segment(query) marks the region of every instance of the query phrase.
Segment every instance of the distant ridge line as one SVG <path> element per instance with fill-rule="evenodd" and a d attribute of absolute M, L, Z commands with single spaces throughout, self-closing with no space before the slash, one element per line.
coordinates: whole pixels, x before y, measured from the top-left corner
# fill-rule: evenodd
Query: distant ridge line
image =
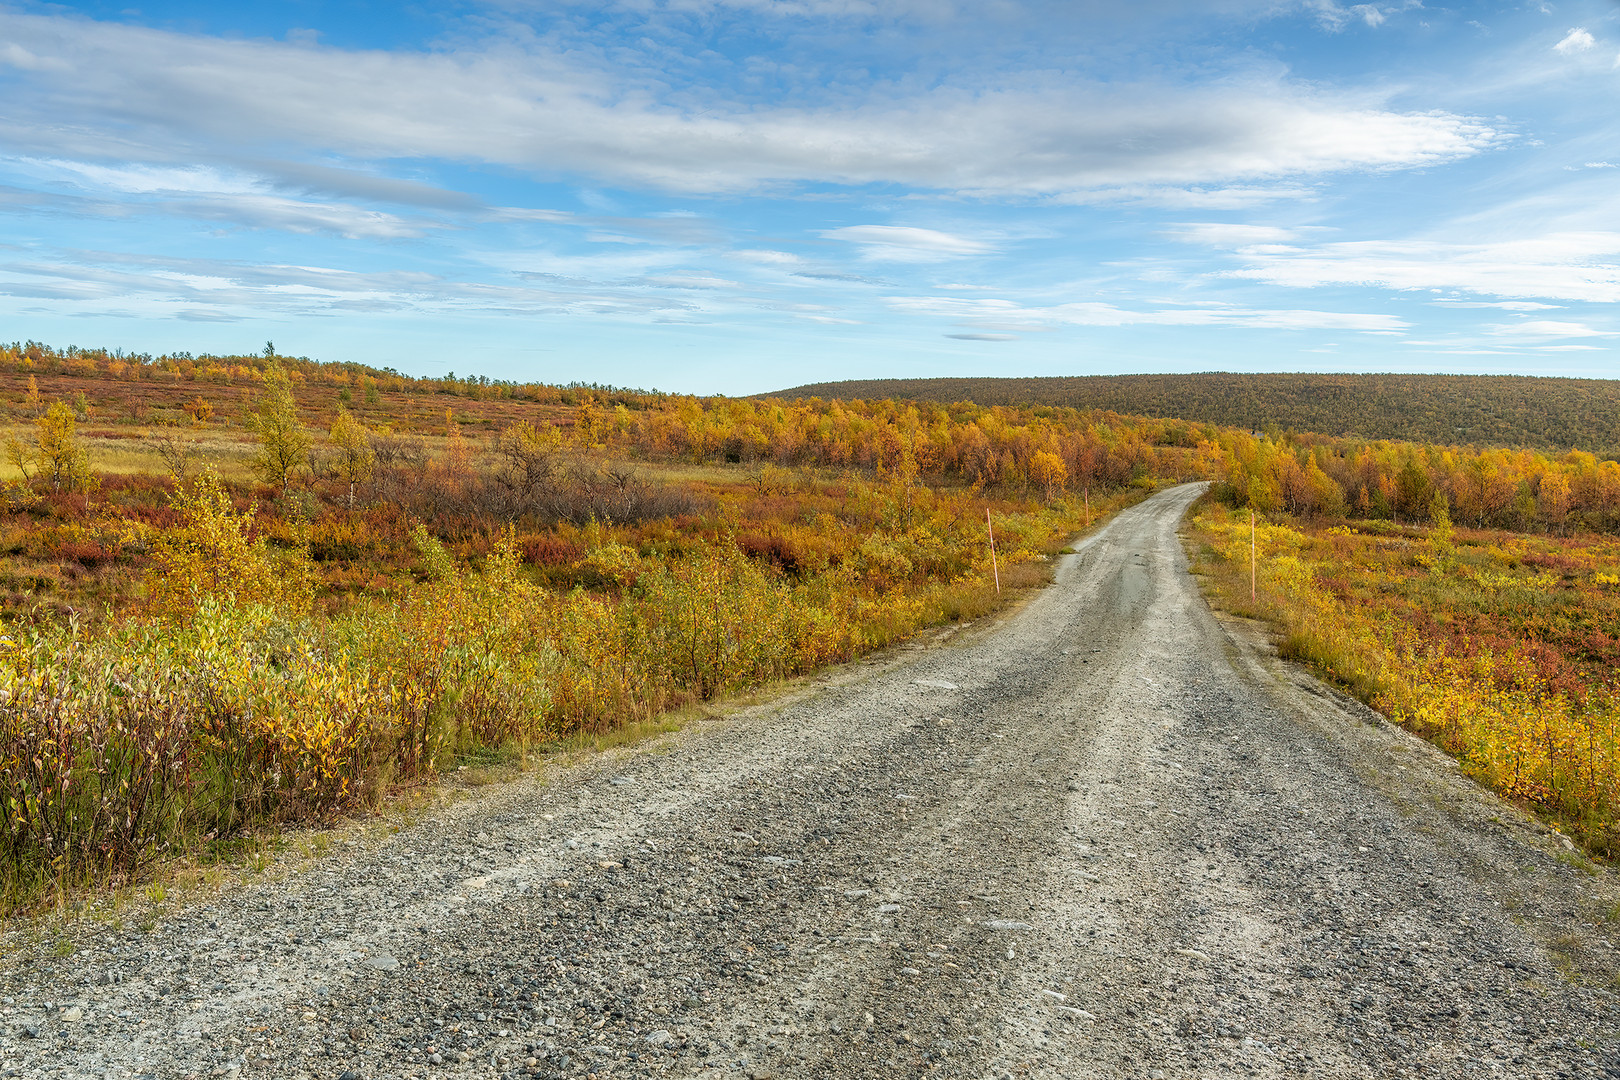
<path fill-rule="evenodd" d="M 1263 430 L 1271 427 L 1336 436 L 1565 451 L 1575 449 L 1612 456 L 1620 449 L 1620 380 L 1512 375 L 1452 375 L 1206 372 L 1191 374 L 1150 374 L 1001 378 L 871 379 L 809 384 L 766 394 L 761 397 L 881 400 L 1086 408 Z"/>

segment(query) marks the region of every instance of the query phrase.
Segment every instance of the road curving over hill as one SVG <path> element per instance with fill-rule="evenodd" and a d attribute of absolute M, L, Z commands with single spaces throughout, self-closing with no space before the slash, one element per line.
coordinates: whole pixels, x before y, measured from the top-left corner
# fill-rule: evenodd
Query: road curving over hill
<path fill-rule="evenodd" d="M 1467 782 L 1443 756 L 1272 656 L 1260 635 L 1212 616 L 1189 575 L 1176 528 L 1199 487 L 1189 484 L 1125 510 L 1062 561 L 1055 583 L 1006 620 L 832 674 L 800 692 L 637 748 L 477 791 L 388 835 L 374 830 L 299 868 L 189 904 L 150 927 L 79 929 L 75 952 L 12 928 L 0 966 L 0 1073 L 33 1077 L 769 1077 L 1619 1077 L 1613 874 L 1591 870 L 1547 832 Z"/>

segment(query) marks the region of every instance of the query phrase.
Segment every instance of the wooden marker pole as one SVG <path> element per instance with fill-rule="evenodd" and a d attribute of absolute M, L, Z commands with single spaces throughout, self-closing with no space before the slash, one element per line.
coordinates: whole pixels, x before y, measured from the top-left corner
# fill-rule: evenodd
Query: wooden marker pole
<path fill-rule="evenodd" d="M 1085 510 L 1085 523 L 1087 528 L 1089 528 L 1090 522 L 1089 497 L 1089 487 L 1084 488 Z"/>
<path fill-rule="evenodd" d="M 1251 603 L 1256 602 L 1256 528 L 1254 511 L 1251 507 Z"/>
<path fill-rule="evenodd" d="M 999 584 L 999 570 L 989 507 L 987 507 L 986 514 L 988 535 L 996 590 L 999 596 L 1001 591 Z"/>

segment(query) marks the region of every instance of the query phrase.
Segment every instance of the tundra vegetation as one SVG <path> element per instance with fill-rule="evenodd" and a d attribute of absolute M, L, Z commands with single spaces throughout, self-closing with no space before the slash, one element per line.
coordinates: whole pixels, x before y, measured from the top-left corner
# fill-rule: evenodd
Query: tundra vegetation
<path fill-rule="evenodd" d="M 1226 474 L 1192 516 L 1211 584 L 1223 604 L 1236 613 L 1267 619 L 1280 627 L 1282 652 L 1313 664 L 1379 710 L 1455 755 L 1468 775 L 1555 822 L 1600 857 L 1620 855 L 1620 637 L 1620 464 L 1578 451 L 1555 458 L 1526 451 L 1486 451 L 1305 437 L 1276 441 L 1239 433 L 1222 436 Z M 1256 573 L 1251 583 L 1251 510 Z"/>
<path fill-rule="evenodd" d="M 1042 560 L 1083 526 L 1164 480 L 1217 480 L 1197 519 L 1212 583 L 1228 605 L 1278 622 L 1288 649 L 1459 756 L 1473 776 L 1563 822 L 1597 854 L 1615 853 L 1614 632 L 1620 589 L 1620 464 L 1588 454 L 1448 447 L 1239 430 L 1065 408 L 876 401 L 704 399 L 599 386 L 543 386 L 470 378 L 414 379 L 394 372 L 280 356 L 156 357 L 21 344 L 0 348 L 8 466 L 0 498 L 0 905 L 34 906 L 89 883 L 133 879 L 159 859 L 220 856 L 253 830 L 362 809 L 457 762 L 511 754 L 579 733 L 598 733 L 897 643 L 927 626 L 986 614 L 997 602 L 983 525 L 987 507 L 995 518 L 1002 583 L 1015 590 L 1041 581 Z M 1247 599 L 1248 510 L 1260 519 L 1258 601 Z"/>
<path fill-rule="evenodd" d="M 458 762 L 508 756 L 579 733 L 599 733 L 866 653 L 940 623 L 982 616 L 998 604 L 984 514 L 994 515 L 1001 585 L 1013 592 L 1043 580 L 1043 562 L 1084 524 L 1167 480 L 1208 476 L 1212 460 L 1182 426 L 1081 412 L 823 402 L 780 404 L 583 388 L 429 384 L 268 356 L 173 372 L 161 363 L 62 353 L 39 361 L 23 346 L 0 356 L 16 378 L 6 386 L 18 466 L 0 491 L 0 568 L 6 624 L 0 655 L 0 865 L 7 908 L 43 903 L 90 883 L 132 880 L 158 859 L 217 856 L 254 830 L 363 809 Z"/>

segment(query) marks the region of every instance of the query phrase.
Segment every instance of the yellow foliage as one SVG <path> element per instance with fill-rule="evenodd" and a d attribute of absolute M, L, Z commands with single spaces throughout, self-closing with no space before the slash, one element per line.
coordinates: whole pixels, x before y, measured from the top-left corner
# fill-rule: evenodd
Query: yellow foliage
<path fill-rule="evenodd" d="M 1053 498 L 1057 492 L 1062 490 L 1068 477 L 1067 467 L 1061 456 L 1046 450 L 1041 450 L 1033 454 L 1030 460 L 1029 473 L 1031 481 L 1044 488 L 1048 499 Z"/>
<path fill-rule="evenodd" d="M 1427 737 L 1457 757 L 1469 774 L 1508 797 L 1540 806 L 1566 820 L 1599 849 L 1613 849 L 1620 840 L 1614 821 L 1620 808 L 1620 697 L 1598 688 L 1580 705 L 1548 687 L 1526 655 L 1488 651 L 1461 657 L 1364 607 L 1349 608 L 1319 583 L 1319 575 L 1340 568 L 1343 552 L 1313 551 L 1311 538 L 1298 530 L 1262 523 L 1258 529 L 1260 614 L 1279 624 L 1286 633 L 1285 651 L 1319 666 L 1355 689 L 1395 721 Z M 1243 569 L 1222 584 L 1230 598 L 1247 607 L 1248 525 L 1218 506 L 1204 511 L 1192 524 L 1224 564 Z M 1559 587 L 1559 575 L 1548 570 L 1531 575 L 1467 565 L 1458 576 L 1488 590 L 1547 590 Z M 1620 584 L 1620 575 L 1594 574 L 1597 584 Z M 1331 529 L 1335 543 L 1348 535 Z"/>
<path fill-rule="evenodd" d="M 146 578 L 151 601 L 158 614 L 181 618 L 194 613 L 207 598 L 242 606 L 259 604 L 278 606 L 297 612 L 307 611 L 313 595 L 307 557 L 302 551 L 272 552 L 264 538 L 251 536 L 255 509 L 238 514 L 218 478 L 209 473 L 177 491 L 172 500 L 183 521 L 179 528 L 157 532 L 151 538 L 152 567 Z"/>
<path fill-rule="evenodd" d="M 354 510 L 356 486 L 371 478 L 376 462 L 376 455 L 367 429 L 345 409 L 340 407 L 329 432 L 329 438 L 336 454 L 336 466 L 338 474 L 348 484 L 348 508 Z"/>
<path fill-rule="evenodd" d="M 67 627 L 0 644 L 0 869 L 32 868 L 50 879 L 133 874 L 164 851 L 192 848 L 262 823 L 330 813 L 367 801 L 393 782 L 429 777 L 462 752 L 618 727 L 690 701 L 731 693 L 893 643 L 936 621 L 980 615 L 994 605 L 979 496 L 931 490 L 917 481 L 902 443 L 883 483 L 851 482 L 842 504 L 766 535 L 743 537 L 736 516 L 705 531 L 625 543 L 629 532 L 598 524 L 581 531 L 587 545 L 572 592 L 541 588 L 508 528 L 477 567 L 457 557 L 419 525 L 412 531 L 423 579 L 330 618 L 314 611 L 307 553 L 273 548 L 213 474 L 183 486 L 172 497 L 177 527 L 126 524 L 117 538 L 63 533 L 62 542 L 116 544 L 150 552 L 145 617 L 111 621 L 84 635 Z M 997 514 L 1003 575 L 1079 529 L 1079 515 L 1063 505 Z"/>
<path fill-rule="evenodd" d="M 89 467 L 87 454 L 76 433 L 74 409 L 57 399 L 35 421 L 34 449 L 31 453 L 14 440 L 8 442 L 8 452 L 13 462 L 25 475 L 29 474 L 29 464 L 33 465 L 33 475 L 49 484 L 53 491 L 80 491 L 94 486 L 94 478 Z"/>
<path fill-rule="evenodd" d="M 263 392 L 252 413 L 246 419 L 246 424 L 258 440 L 258 449 L 250 464 L 266 483 L 284 491 L 292 474 L 305 466 L 312 439 L 298 417 L 290 375 L 278 364 L 272 363 L 265 371 Z"/>

